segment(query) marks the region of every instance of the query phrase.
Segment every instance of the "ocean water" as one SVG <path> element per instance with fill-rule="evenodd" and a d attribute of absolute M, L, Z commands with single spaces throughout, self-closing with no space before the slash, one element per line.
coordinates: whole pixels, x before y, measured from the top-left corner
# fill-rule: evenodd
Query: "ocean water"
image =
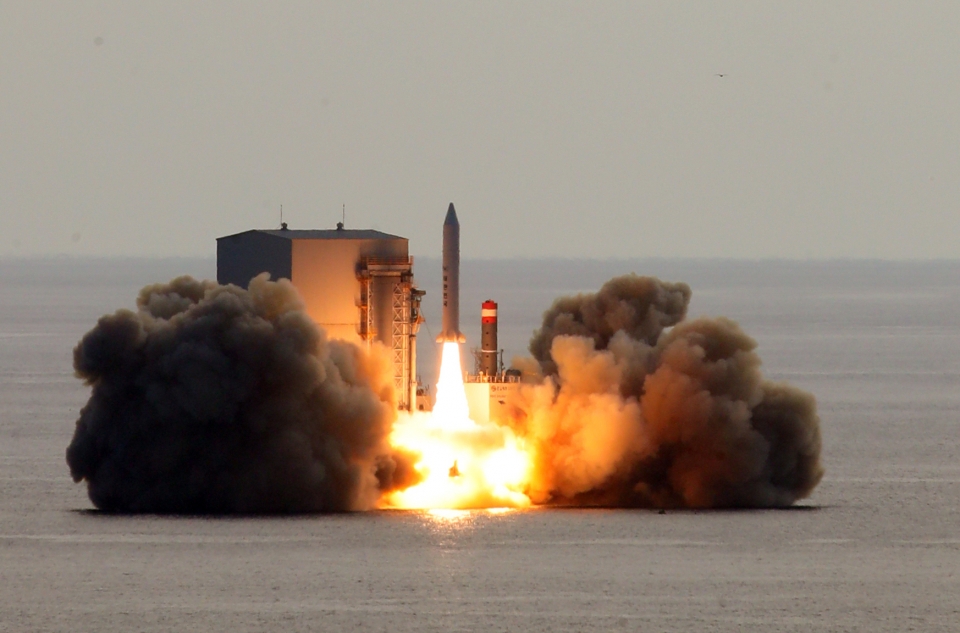
<path fill-rule="evenodd" d="M 72 376 L 71 349 L 101 314 L 132 305 L 139 287 L 184 273 L 214 277 L 212 260 L 0 260 L 0 631 L 737 631 L 960 631 L 960 262 L 838 262 L 814 263 L 656 260 L 464 262 L 462 311 L 467 338 L 477 340 L 480 302 L 490 297 L 500 303 L 501 344 L 508 358 L 522 352 L 542 313 L 557 295 L 594 290 L 611 276 L 631 271 L 689 283 L 694 292 L 690 315 L 726 315 L 736 320 L 757 340 L 767 376 L 799 385 L 818 396 L 827 474 L 810 499 L 787 511 L 669 512 L 598 510 L 538 510 L 503 512 L 376 512 L 334 516 L 211 518 L 102 515 L 93 511 L 83 487 L 72 483 L 63 455 L 88 390 Z M 428 321 L 420 338 L 421 372 L 428 381 L 433 372 L 431 324 L 438 323 L 436 261 L 417 260 L 417 278 L 428 293 L 424 308 Z"/>

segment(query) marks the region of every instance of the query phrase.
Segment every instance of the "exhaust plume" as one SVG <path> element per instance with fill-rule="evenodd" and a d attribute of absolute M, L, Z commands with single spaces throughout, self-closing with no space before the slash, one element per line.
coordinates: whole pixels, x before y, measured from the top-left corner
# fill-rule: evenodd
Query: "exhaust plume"
<path fill-rule="evenodd" d="M 373 508 L 382 492 L 413 483 L 411 456 L 391 449 L 387 440 L 396 413 L 389 360 L 342 341 L 328 340 L 308 317 L 294 287 L 286 281 L 273 282 L 264 274 L 250 282 L 248 290 L 185 277 L 142 289 L 135 312 L 124 310 L 103 317 L 73 350 L 76 374 L 92 387 L 91 398 L 81 412 L 66 458 L 75 482 L 86 480 L 93 505 L 105 511 L 175 513 L 248 513 L 345 511 Z"/>
<path fill-rule="evenodd" d="M 732 321 L 724 318 L 683 321 L 691 293 L 688 286 L 630 274 L 607 282 L 598 293 L 561 298 L 545 314 L 542 328 L 536 332 L 529 347 L 534 358 L 515 362 L 527 382 L 513 402 L 510 426 L 531 445 L 534 466 L 528 493 L 535 504 L 649 507 L 783 507 L 809 495 L 821 478 L 819 421 L 813 396 L 789 385 L 763 380 L 755 342 Z"/>
<path fill-rule="evenodd" d="M 651 345 L 655 343 L 665 327 L 673 326 L 684 318 L 691 295 L 689 285 L 682 283 L 665 283 L 653 278 L 627 275 L 611 279 L 597 293 L 558 298 L 543 317 L 543 324 L 531 341 L 529 348 L 534 358 L 539 361 L 542 371 L 547 375 L 557 374 L 557 366 L 551 355 L 551 343 L 556 336 L 569 335 L 589 338 L 594 341 L 597 349 L 605 349 L 615 334 L 622 331 L 631 339 Z"/>
<path fill-rule="evenodd" d="M 307 315 L 293 285 L 261 275 L 243 289 L 183 277 L 142 289 L 135 312 L 122 310 L 102 318 L 73 351 L 76 373 L 93 389 L 66 454 L 74 480 L 86 482 L 93 505 L 107 511 L 177 513 L 329 512 L 368 509 L 391 501 L 403 507 L 465 507 L 538 504 L 637 507 L 781 507 L 808 496 L 821 479 L 819 418 L 811 394 L 763 379 L 755 342 L 727 318 L 684 320 L 691 294 L 689 286 L 630 274 L 610 280 L 597 293 L 557 299 L 530 343 L 532 357 L 515 361 L 525 381 L 510 403 L 510 415 L 481 429 L 462 412 L 439 406 L 432 414 L 406 414 L 397 425 L 391 365 L 385 353 L 327 339 Z M 454 380 L 446 397 L 462 398 L 463 383 Z M 459 379 L 459 359 L 450 359 L 450 369 Z"/>

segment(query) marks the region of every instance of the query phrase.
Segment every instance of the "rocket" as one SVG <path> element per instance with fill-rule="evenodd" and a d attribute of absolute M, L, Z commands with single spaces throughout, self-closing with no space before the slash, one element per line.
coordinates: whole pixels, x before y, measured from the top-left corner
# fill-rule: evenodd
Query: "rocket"
<path fill-rule="evenodd" d="M 462 343 L 466 340 L 459 327 L 459 268 L 460 264 L 459 241 L 459 224 L 454 206 L 451 201 L 443 225 L 442 258 L 442 275 L 443 291 L 442 328 L 441 333 L 437 338 L 437 342 L 453 342 Z"/>

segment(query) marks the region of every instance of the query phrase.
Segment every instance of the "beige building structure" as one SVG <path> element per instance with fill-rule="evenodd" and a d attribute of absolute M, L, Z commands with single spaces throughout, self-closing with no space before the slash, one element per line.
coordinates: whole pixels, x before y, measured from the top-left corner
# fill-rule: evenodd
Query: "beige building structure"
<path fill-rule="evenodd" d="M 521 389 L 519 377 L 490 377 L 475 375 L 467 376 L 464 386 L 468 404 L 470 418 L 481 425 L 493 421 L 503 423 L 507 421 L 508 406 L 509 398 Z"/>
<path fill-rule="evenodd" d="M 232 283 L 245 288 L 253 277 L 266 271 L 275 279 L 285 278 L 291 281 L 303 298 L 308 314 L 330 337 L 367 345 L 380 342 L 389 350 L 394 368 L 394 378 L 399 408 L 411 409 L 417 401 L 416 354 L 416 335 L 421 322 L 420 301 L 424 293 L 415 287 L 413 272 L 413 258 L 409 256 L 408 239 L 374 230 L 347 230 L 340 223 L 336 230 L 292 230 L 284 227 L 277 230 L 253 230 L 217 239 L 218 283 Z"/>

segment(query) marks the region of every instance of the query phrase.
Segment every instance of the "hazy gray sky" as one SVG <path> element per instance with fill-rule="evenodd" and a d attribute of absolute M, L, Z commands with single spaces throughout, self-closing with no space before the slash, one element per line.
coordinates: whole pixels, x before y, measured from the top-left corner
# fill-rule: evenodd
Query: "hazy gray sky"
<path fill-rule="evenodd" d="M 892 258 L 960 257 L 960 2 L 502 2 L 171 2 L 0 1 L 0 254 L 212 255 L 216 236 L 277 225 L 279 204 L 292 228 L 333 227 L 346 203 L 348 227 L 381 229 L 409 237 L 413 254 L 438 255 L 445 207 L 453 200 L 461 218 L 464 257 L 557 256 L 887 257 Z"/>

